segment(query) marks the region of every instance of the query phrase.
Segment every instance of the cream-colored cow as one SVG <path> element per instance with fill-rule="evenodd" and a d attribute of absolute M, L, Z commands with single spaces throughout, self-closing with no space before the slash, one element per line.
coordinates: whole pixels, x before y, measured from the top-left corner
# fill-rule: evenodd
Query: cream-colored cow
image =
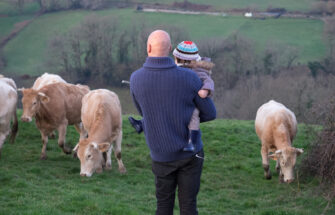
<path fill-rule="evenodd" d="M 115 149 L 114 153 L 118 163 L 120 173 L 125 173 L 126 170 L 122 161 L 121 154 L 122 130 L 122 119 L 120 102 L 118 96 L 114 93 L 108 90 L 102 89 L 94 90 L 85 95 L 82 101 L 81 119 L 84 127 L 88 134 L 88 138 L 80 141 L 74 149 L 79 157 L 81 165 L 80 175 L 90 177 L 95 172 L 102 172 L 102 168 L 109 169 L 111 168 L 111 153 L 114 145 Z M 104 158 L 103 153 L 106 153 L 106 158 Z"/>
<path fill-rule="evenodd" d="M 8 134 L 11 132 L 10 141 L 12 143 L 14 143 L 16 135 L 17 135 L 18 127 L 18 123 L 16 109 L 18 96 L 17 98 L 17 91 L 15 82 L 12 79 L 4 77 L 5 76 L 0 75 L 0 157 L 1 155 L 1 150 L 5 140 Z M 10 126 L 11 120 L 13 120 L 13 122 L 12 129 Z"/>
<path fill-rule="evenodd" d="M 38 90 L 47 85 L 57 83 L 67 83 L 66 81 L 62 79 L 59 75 L 54 74 L 44 73 L 44 74 L 36 79 L 31 89 Z"/>
<path fill-rule="evenodd" d="M 304 150 L 292 147 L 292 142 L 297 132 L 297 122 L 294 113 L 287 108 L 282 104 L 272 100 L 264 104 L 258 109 L 255 122 L 255 126 L 256 132 L 262 144 L 261 152 L 265 178 L 267 179 L 271 179 L 271 173 L 269 167 L 269 157 L 277 161 L 276 168 L 279 173 L 280 181 L 289 183 L 294 180 L 294 169 L 296 162 L 296 156 L 302 154 Z M 269 152 L 274 152 L 270 156 Z"/>

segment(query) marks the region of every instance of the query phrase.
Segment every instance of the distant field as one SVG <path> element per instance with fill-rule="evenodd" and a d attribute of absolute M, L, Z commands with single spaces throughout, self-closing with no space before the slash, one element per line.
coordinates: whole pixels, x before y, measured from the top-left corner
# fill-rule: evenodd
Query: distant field
<path fill-rule="evenodd" d="M 22 10 L 22 14 L 19 14 L 18 10 L 16 9 L 14 5 L 10 4 L 7 2 L 3 0 L 0 0 L 0 15 L 6 15 L 10 16 L 25 15 L 32 14 L 36 12 L 40 9 L 38 4 L 36 2 L 26 3 L 25 3 L 23 8 Z"/>
<path fill-rule="evenodd" d="M 189 2 L 193 3 L 211 5 L 215 6 L 215 8 L 220 9 L 226 9 L 245 8 L 252 7 L 259 10 L 265 10 L 269 7 L 276 8 L 285 8 L 290 11 L 303 11 L 305 12 L 310 10 L 313 2 L 317 0 L 251 0 L 253 1 L 247 0 L 189 0 Z M 137 2 L 160 3 L 164 2 L 165 3 L 182 2 L 185 0 L 164 0 L 166 1 L 158 0 L 136 0 Z M 122 0 L 125 1 L 127 0 Z"/>
<path fill-rule="evenodd" d="M 3 49 L 8 61 L 7 73 L 26 74 L 37 75 L 47 71 L 42 71 L 41 66 L 46 59 L 47 54 L 47 46 L 48 40 L 57 33 L 65 33 L 72 27 L 77 26 L 87 15 L 96 14 L 102 16 L 107 16 L 111 19 L 117 19 L 122 26 L 126 29 L 131 27 L 133 23 L 144 23 L 148 26 L 153 28 L 164 25 L 175 25 L 181 27 L 189 34 L 189 38 L 184 38 L 197 41 L 212 38 L 225 38 L 237 32 L 255 42 L 262 51 L 268 43 L 275 42 L 284 46 L 288 45 L 296 47 L 300 52 L 300 56 L 299 61 L 303 63 L 321 58 L 325 55 L 326 47 L 322 39 L 323 26 L 323 22 L 318 20 L 302 19 L 290 19 L 286 18 L 261 20 L 249 19 L 242 17 L 222 17 L 199 15 L 185 15 L 135 12 L 133 9 L 124 9 L 120 10 L 112 9 L 94 12 L 79 10 L 45 14 L 37 19 L 23 31 Z"/>
<path fill-rule="evenodd" d="M 4 17 L 0 17 L 0 41 L 2 37 L 6 36 L 14 29 L 15 25 L 16 24 L 23 21 L 30 19 L 34 16 L 31 15 L 28 15 L 24 16 L 14 16 Z"/>
<path fill-rule="evenodd" d="M 5 143 L 0 161 L 0 214 L 28 214 L 51 215 L 94 214 L 139 215 L 154 214 L 155 206 L 155 200 L 154 179 L 151 170 L 151 161 L 143 134 L 137 135 L 124 116 L 123 127 L 123 133 L 122 158 L 128 172 L 125 176 L 118 173 L 116 159 L 112 157 L 113 167 L 111 171 L 96 174 L 89 178 L 80 177 L 80 164 L 78 160 L 64 154 L 57 145 L 56 140 L 50 140 L 47 149 L 48 159 L 44 161 L 39 160 L 41 145 L 40 134 L 33 123 L 19 123 L 19 135 L 14 145 Z M 205 159 L 198 202 L 199 214 L 204 215 L 312 215 L 321 214 L 326 206 L 327 202 L 318 186 L 317 180 L 301 177 L 291 184 L 278 184 L 278 174 L 273 173 L 273 180 L 264 180 L 260 152 L 260 143 L 254 131 L 253 121 L 221 120 L 202 124 L 205 155 Z M 296 139 L 293 144 L 297 147 L 308 148 L 307 130 L 301 125 Z M 67 143 L 73 148 L 77 142 L 79 137 L 74 128 L 69 127 L 67 137 Z M 335 211 L 333 206 L 324 215 L 333 215 Z M 271 161 L 271 170 L 274 171 L 275 162 Z M 175 214 L 180 214 L 176 205 Z M 299 156 L 298 163 L 302 160 Z"/>

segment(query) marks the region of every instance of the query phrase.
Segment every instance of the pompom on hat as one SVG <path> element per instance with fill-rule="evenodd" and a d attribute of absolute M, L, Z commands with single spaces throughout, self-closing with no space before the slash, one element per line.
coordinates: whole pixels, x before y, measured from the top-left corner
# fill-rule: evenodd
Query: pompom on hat
<path fill-rule="evenodd" d="M 179 43 L 175 49 L 174 48 L 173 54 L 175 57 L 184 60 L 189 60 L 191 61 L 200 59 L 200 55 L 197 53 L 199 52 L 198 48 L 194 42 L 190 41 L 184 41 L 180 43 Z"/>

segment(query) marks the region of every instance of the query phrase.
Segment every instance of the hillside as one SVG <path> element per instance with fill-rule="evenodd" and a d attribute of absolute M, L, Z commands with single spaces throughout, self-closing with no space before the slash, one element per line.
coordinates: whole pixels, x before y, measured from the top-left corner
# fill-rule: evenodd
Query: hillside
<path fill-rule="evenodd" d="M 148 148 L 145 143 L 144 136 L 135 133 L 124 116 L 124 122 L 123 126 L 124 136 L 122 150 L 123 160 L 128 172 L 126 175 L 120 175 L 117 170 L 116 161 L 113 157 L 113 171 L 96 174 L 89 178 L 79 177 L 80 165 L 78 160 L 63 154 L 57 145 L 56 140 L 50 140 L 47 149 L 48 159 L 44 161 L 39 160 L 41 145 L 40 135 L 34 124 L 19 123 L 19 135 L 14 145 L 5 144 L 0 162 L 0 214 L 114 214 L 123 215 L 154 214 L 155 204 L 154 184 Z M 321 214 L 327 204 L 318 186 L 317 181 L 310 178 L 300 178 L 290 185 L 278 183 L 278 175 L 274 173 L 273 179 L 268 181 L 264 179 L 260 153 L 260 144 L 254 131 L 253 121 L 217 120 L 202 125 L 205 154 L 205 160 L 200 193 L 198 199 L 199 214 L 218 215 L 248 214 L 279 215 L 289 215 L 293 214 L 310 215 Z M 298 135 L 293 145 L 299 147 L 308 148 L 307 132 L 304 125 L 300 125 Z M 72 126 L 67 135 L 67 143 L 73 147 L 79 138 Z M 325 214 L 335 214 L 335 208 L 330 208 Z M 273 171 L 275 162 L 271 162 L 271 168 Z"/>
<path fill-rule="evenodd" d="M 297 60 L 302 63 L 322 58 L 325 54 L 326 48 L 322 38 L 323 26 L 323 22 L 319 20 L 305 19 L 291 19 L 287 18 L 262 20 L 252 19 L 247 19 L 243 17 L 221 17 L 172 14 L 144 13 L 139 13 L 131 9 L 113 9 L 94 12 L 80 10 L 68 11 L 46 14 L 38 18 L 5 46 L 3 51 L 7 61 L 6 73 L 11 74 L 24 75 L 22 74 L 37 75 L 46 72 L 43 66 L 47 59 L 48 55 L 47 45 L 49 40 L 55 35 L 60 34 L 64 34 L 77 25 L 87 17 L 94 14 L 116 20 L 125 28 L 118 31 L 129 30 L 133 23 L 140 25 L 144 24 L 147 26 L 161 26 L 168 25 L 176 26 L 185 30 L 185 33 L 189 35 L 189 39 L 196 41 L 207 40 L 214 38 L 226 38 L 237 32 L 249 39 L 257 45 L 259 52 L 264 51 L 268 45 L 277 44 L 284 46 L 291 46 L 297 48 L 300 58 Z M 211 23 L 209 26 L 205 23 Z"/>

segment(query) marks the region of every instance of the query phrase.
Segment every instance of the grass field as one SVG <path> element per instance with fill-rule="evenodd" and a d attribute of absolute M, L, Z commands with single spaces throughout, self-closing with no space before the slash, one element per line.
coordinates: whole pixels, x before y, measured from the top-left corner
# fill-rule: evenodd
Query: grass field
<path fill-rule="evenodd" d="M 256 43 L 260 50 L 263 50 L 269 43 L 274 42 L 284 46 L 288 45 L 296 47 L 299 51 L 300 56 L 299 61 L 305 63 L 311 60 L 316 60 L 322 58 L 326 52 L 326 47 L 322 39 L 323 26 L 323 22 L 319 20 L 301 19 L 271 19 L 263 20 L 247 19 L 243 17 L 225 17 L 185 15 L 150 13 L 138 13 L 131 9 L 124 9 L 120 10 L 112 9 L 93 12 L 79 10 L 45 14 L 37 19 L 4 47 L 4 53 L 7 59 L 7 64 L 6 73 L 26 74 L 37 75 L 43 73 L 42 64 L 46 61 L 48 40 L 56 33 L 65 33 L 72 27 L 76 26 L 86 17 L 94 13 L 103 16 L 111 17 L 109 19 L 118 19 L 120 23 L 125 29 L 130 28 L 132 23 L 143 22 L 148 26 L 176 25 L 184 29 L 189 34 L 189 38 L 196 41 L 211 38 L 225 38 L 239 31 L 242 36 L 249 38 Z"/>
<path fill-rule="evenodd" d="M 14 5 L 9 3 L 4 0 L 0 0 L 0 15 L 14 16 L 21 15 L 31 15 L 35 13 L 40 9 L 38 4 L 35 2 L 31 2 L 25 3 L 23 9 L 22 7 L 22 12 L 20 15 L 19 12 L 15 7 Z"/>
<path fill-rule="evenodd" d="M 15 24 L 19 23 L 23 21 L 31 19 L 34 16 L 30 15 L 27 15 L 23 16 L 14 16 L 4 17 L 0 17 L 0 30 L 1 28 L 0 35 L 0 40 L 5 36 L 9 35 L 14 28 L 15 28 Z"/>
<path fill-rule="evenodd" d="M 39 160 L 41 148 L 40 136 L 34 124 L 19 123 L 19 135 L 14 145 L 6 143 L 3 149 L 0 164 L 0 214 L 100 214 L 139 215 L 154 214 L 155 206 L 154 181 L 151 171 L 151 159 L 143 136 L 135 133 L 124 116 L 124 123 L 123 127 L 124 135 L 122 152 L 123 160 L 128 172 L 126 175 L 120 175 L 117 169 L 117 163 L 113 157 L 113 170 L 94 175 L 90 178 L 79 177 L 80 161 L 62 153 L 55 140 L 50 140 L 47 150 L 48 159 L 44 161 Z M 289 185 L 278 183 L 278 176 L 275 172 L 272 180 L 263 180 L 263 170 L 261 165 L 260 144 L 255 134 L 252 121 L 217 120 L 202 125 L 205 155 L 205 160 L 198 202 L 199 214 L 218 215 L 250 214 L 265 215 L 291 215 L 295 214 L 308 215 L 321 214 L 327 203 L 318 187 L 317 179 L 301 178 Z M 308 143 L 304 126 L 299 126 L 299 131 L 294 146 L 308 148 Z M 72 127 L 68 129 L 67 143 L 73 147 L 77 143 L 78 136 Z M 335 208 L 331 207 L 325 214 L 335 214 Z M 270 168 L 274 171 L 274 161 Z M 178 206 L 175 211 L 178 215 Z"/>
<path fill-rule="evenodd" d="M 216 7 L 214 8 L 221 9 L 228 9 L 245 8 L 252 7 L 261 10 L 265 10 L 269 7 L 275 8 L 277 7 L 281 8 L 285 8 L 290 11 L 308 11 L 312 8 L 312 3 L 316 1 L 314 0 L 294 0 L 296 1 L 288 0 L 279 0 L 275 1 L 271 0 L 252 0 L 254 1 L 246 0 L 189 0 L 189 2 L 200 4 L 212 5 Z M 138 2 L 159 3 L 163 2 L 160 0 L 138 0 Z M 164 3 L 182 2 L 185 0 L 165 0 Z"/>

